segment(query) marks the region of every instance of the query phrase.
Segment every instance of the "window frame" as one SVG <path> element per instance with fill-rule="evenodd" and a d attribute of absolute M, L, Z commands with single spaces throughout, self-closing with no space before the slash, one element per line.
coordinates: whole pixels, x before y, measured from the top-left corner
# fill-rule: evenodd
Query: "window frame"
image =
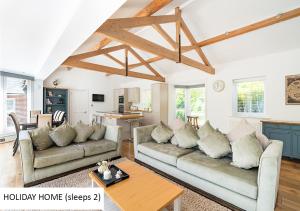
<path fill-rule="evenodd" d="M 262 76 L 258 77 L 255 77 L 239 79 L 234 79 L 233 81 L 233 85 L 232 104 L 232 116 L 236 117 L 240 117 L 259 118 L 265 118 L 266 116 L 266 77 Z M 238 93 L 237 89 L 237 85 L 238 83 L 249 82 L 254 82 L 256 81 L 262 81 L 264 85 L 264 92 L 263 97 L 264 95 L 264 100 L 263 111 L 265 111 L 261 113 L 249 112 L 238 112 L 237 109 L 238 105 L 237 100 L 237 93 Z"/>
<path fill-rule="evenodd" d="M 207 119 L 207 91 L 206 84 L 202 83 L 204 84 L 191 85 L 187 86 L 183 85 L 175 85 L 174 88 L 175 97 L 173 105 L 174 105 L 174 119 L 177 119 L 176 115 L 177 109 L 176 104 L 176 100 L 177 96 L 176 89 L 184 89 L 185 97 L 185 105 L 184 109 L 185 115 L 185 122 L 187 121 L 187 117 L 191 111 L 190 103 L 190 89 L 195 88 L 204 88 L 205 102 L 204 100 L 205 107 L 204 116 L 205 118 L 204 123 Z M 200 122 L 199 123 L 200 125 Z"/>

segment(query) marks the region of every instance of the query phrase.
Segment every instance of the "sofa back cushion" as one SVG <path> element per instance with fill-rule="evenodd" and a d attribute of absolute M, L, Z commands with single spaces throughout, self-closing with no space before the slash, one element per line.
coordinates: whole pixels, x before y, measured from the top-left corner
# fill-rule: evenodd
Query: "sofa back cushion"
<path fill-rule="evenodd" d="M 50 147 L 54 144 L 50 137 L 49 138 L 50 127 L 48 126 L 43 126 L 43 127 L 35 129 L 31 131 L 29 131 L 29 134 L 32 140 L 33 145 L 36 150 L 44 150 L 49 148 Z"/>
<path fill-rule="evenodd" d="M 93 125 L 94 132 L 93 132 L 89 138 L 89 139 L 94 140 L 100 140 L 104 138 L 106 130 L 106 126 L 102 125 L 95 124 L 97 125 Z"/>
<path fill-rule="evenodd" d="M 88 138 L 93 134 L 94 130 L 93 126 L 88 126 L 90 125 L 85 124 L 80 121 L 81 122 L 78 122 L 74 127 L 75 132 L 76 130 L 76 136 L 74 140 L 72 141 L 76 143 L 81 143 L 87 141 Z"/>
<path fill-rule="evenodd" d="M 192 126 L 191 124 L 187 123 L 187 124 L 183 126 L 183 127 L 177 130 L 175 130 L 174 135 L 175 138 L 173 139 L 172 137 L 172 144 L 177 143 L 179 147 L 186 148 L 191 148 L 197 146 L 197 141 L 199 140 L 199 136 L 198 138 L 196 131 Z"/>
<path fill-rule="evenodd" d="M 197 133 L 200 139 L 204 138 L 211 133 L 213 133 L 215 130 L 211 125 L 209 121 L 207 120 L 204 125 L 200 127 L 197 131 Z"/>
<path fill-rule="evenodd" d="M 160 124 L 156 127 L 155 127 L 151 133 L 151 137 L 158 143 L 166 143 L 171 139 L 173 135 L 173 131 L 166 125 L 162 122 L 160 122 Z"/>
<path fill-rule="evenodd" d="M 63 124 L 56 128 L 48 134 L 54 143 L 58 146 L 66 146 L 70 144 L 76 136 L 76 131 L 67 123 L 63 123 Z"/>
<path fill-rule="evenodd" d="M 267 148 L 267 147 L 271 142 L 269 139 L 254 127 L 245 119 L 242 119 L 237 126 L 232 129 L 227 135 L 227 136 L 231 143 L 241 138 L 251 134 L 254 132 L 255 132 L 256 137 L 259 142 L 263 148 L 263 149 Z"/>
<path fill-rule="evenodd" d="M 215 131 L 207 135 L 206 137 L 202 138 L 197 142 L 199 146 L 199 149 L 205 152 L 209 157 L 214 158 L 220 158 L 225 156 L 232 152 L 231 151 L 230 143 L 226 136 L 224 135 L 219 131 Z"/>
<path fill-rule="evenodd" d="M 245 136 L 236 141 L 232 142 L 232 161 L 231 165 L 233 165 L 240 168 L 249 169 L 254 167 L 258 167 L 259 165 L 260 158 L 263 152 L 263 149 L 256 137 L 255 132 L 253 133 Z"/>

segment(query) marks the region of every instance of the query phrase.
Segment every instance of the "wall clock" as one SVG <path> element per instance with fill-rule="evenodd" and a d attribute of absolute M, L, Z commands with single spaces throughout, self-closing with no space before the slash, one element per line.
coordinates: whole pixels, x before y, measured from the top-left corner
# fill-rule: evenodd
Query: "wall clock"
<path fill-rule="evenodd" d="M 213 87 L 214 91 L 219 92 L 223 91 L 225 87 L 225 82 L 222 80 L 218 80 L 213 83 Z"/>

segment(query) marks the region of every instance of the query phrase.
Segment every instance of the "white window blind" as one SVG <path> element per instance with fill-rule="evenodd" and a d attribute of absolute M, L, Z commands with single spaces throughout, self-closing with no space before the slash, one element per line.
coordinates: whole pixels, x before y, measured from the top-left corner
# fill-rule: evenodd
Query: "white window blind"
<path fill-rule="evenodd" d="M 248 116 L 260 116 L 264 115 L 265 111 L 265 83 L 264 78 L 251 78 L 249 79 L 245 79 L 233 80 L 234 84 L 235 90 L 234 88 L 233 109 L 233 113 L 237 115 Z"/>

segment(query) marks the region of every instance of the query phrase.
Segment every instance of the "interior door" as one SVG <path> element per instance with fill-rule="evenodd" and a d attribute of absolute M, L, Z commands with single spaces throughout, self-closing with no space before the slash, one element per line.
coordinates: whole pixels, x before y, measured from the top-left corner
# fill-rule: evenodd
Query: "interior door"
<path fill-rule="evenodd" d="M 70 92 L 70 121 L 72 125 L 73 125 L 80 121 L 87 124 L 89 123 L 89 95 L 88 90 L 81 90 L 71 89 Z"/>

